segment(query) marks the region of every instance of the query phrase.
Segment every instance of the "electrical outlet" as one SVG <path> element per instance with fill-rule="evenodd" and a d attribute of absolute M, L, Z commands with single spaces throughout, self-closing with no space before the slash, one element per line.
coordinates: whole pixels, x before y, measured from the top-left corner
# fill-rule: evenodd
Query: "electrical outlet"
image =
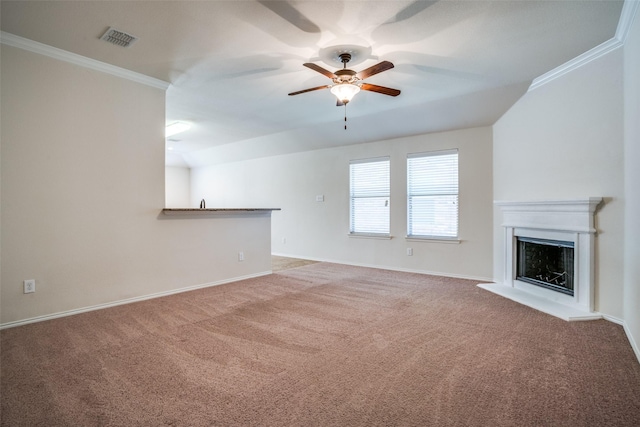
<path fill-rule="evenodd" d="M 241 252 L 238 252 L 238 261 L 244 261 L 244 255 L 243 251 L 239 251 Z"/>
<path fill-rule="evenodd" d="M 411 248 L 407 248 L 406 251 L 407 256 L 413 256 L 413 249 Z"/>
<path fill-rule="evenodd" d="M 324 202 L 324 195 L 316 195 L 316 202 Z"/>
<path fill-rule="evenodd" d="M 286 244 L 286 238 L 284 237 L 283 236 L 281 240 L 282 244 Z"/>
<path fill-rule="evenodd" d="M 36 283 L 35 279 L 28 279 L 30 280 L 25 280 L 23 281 L 24 291 L 25 294 L 30 293 L 34 293 L 36 290 Z"/>

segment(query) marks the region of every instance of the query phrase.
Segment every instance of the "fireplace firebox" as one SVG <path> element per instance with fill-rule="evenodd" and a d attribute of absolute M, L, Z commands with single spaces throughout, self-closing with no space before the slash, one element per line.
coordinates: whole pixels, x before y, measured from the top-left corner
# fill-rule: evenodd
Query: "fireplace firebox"
<path fill-rule="evenodd" d="M 516 279 L 525 282 L 572 296 L 574 295 L 574 242 L 523 237 L 518 236 L 517 241 Z"/>

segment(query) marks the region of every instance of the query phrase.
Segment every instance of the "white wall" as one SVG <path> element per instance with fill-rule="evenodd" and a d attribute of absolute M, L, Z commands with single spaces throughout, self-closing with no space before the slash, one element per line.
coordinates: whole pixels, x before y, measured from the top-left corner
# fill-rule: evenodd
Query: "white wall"
<path fill-rule="evenodd" d="M 597 214 L 596 256 L 597 260 L 596 282 L 596 310 L 618 318 L 623 316 L 623 292 L 624 190 L 622 48 L 525 94 L 494 126 L 494 199 L 499 200 L 525 200 L 572 199 L 593 196 L 603 196 L 607 201 Z M 502 240 L 501 213 L 497 208 L 495 212 L 494 268 L 495 280 L 502 281 Z"/>
<path fill-rule="evenodd" d="M 190 198 L 190 169 L 185 167 L 171 167 L 167 166 L 165 169 L 165 207 L 170 208 L 178 208 L 197 207 L 200 205 L 192 205 Z"/>
<path fill-rule="evenodd" d="M 306 258 L 413 271 L 428 272 L 486 280 L 492 277 L 492 133 L 490 128 L 477 128 L 305 152 L 192 169 L 192 204 L 205 197 L 208 206 L 257 207 L 281 207 L 282 211 L 273 213 L 273 253 Z M 408 153 L 449 149 L 459 148 L 460 200 L 460 244 L 406 240 L 406 157 Z M 349 237 L 349 160 L 373 157 L 391 156 L 391 240 Z M 407 246 L 413 248 L 414 255 L 410 257 L 406 255 Z M 324 202 L 315 202 L 316 195 L 324 195 Z"/>
<path fill-rule="evenodd" d="M 1 45 L 1 186 L 1 324 L 9 323 L 164 292 L 268 272 L 270 268 L 270 218 L 233 218 L 165 219 L 160 213 L 165 204 L 164 173 L 164 91 L 11 47 Z M 36 279 L 36 293 L 22 294 L 23 279 Z M 245 262 L 237 262 L 238 250 L 245 251 Z"/>
<path fill-rule="evenodd" d="M 635 21 L 625 43 L 624 52 L 624 69 L 625 143 L 624 148 L 625 170 L 625 234 L 624 246 L 625 250 L 624 295 L 624 315 L 628 333 L 633 341 L 637 356 L 640 360 L 640 232 L 640 84 L 640 12 L 636 12 Z"/>

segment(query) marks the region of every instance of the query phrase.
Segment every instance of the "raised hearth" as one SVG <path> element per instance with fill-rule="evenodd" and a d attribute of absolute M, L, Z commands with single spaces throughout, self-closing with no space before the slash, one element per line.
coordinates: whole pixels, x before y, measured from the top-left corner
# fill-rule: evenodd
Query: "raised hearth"
<path fill-rule="evenodd" d="M 495 202 L 501 209 L 503 217 L 503 251 L 504 267 L 501 282 L 477 285 L 482 288 L 544 312 L 568 320 L 588 320 L 602 318 L 595 310 L 595 213 L 603 198 L 592 197 L 587 199 L 544 201 L 512 202 Z M 550 244 L 550 249 L 534 248 L 524 255 L 524 246 L 532 244 Z M 526 258 L 527 262 L 540 267 L 528 269 L 521 267 Z"/>

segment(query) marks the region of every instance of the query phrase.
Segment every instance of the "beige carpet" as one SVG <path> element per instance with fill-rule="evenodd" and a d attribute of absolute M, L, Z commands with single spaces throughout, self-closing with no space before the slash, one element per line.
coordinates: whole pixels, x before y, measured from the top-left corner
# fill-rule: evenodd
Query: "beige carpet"
<path fill-rule="evenodd" d="M 567 323 L 477 288 L 471 281 L 318 263 L 258 278 L 1 331 L 1 418 L 3 426 L 510 426 L 640 426 L 640 367 L 620 326 L 604 321 Z"/>

